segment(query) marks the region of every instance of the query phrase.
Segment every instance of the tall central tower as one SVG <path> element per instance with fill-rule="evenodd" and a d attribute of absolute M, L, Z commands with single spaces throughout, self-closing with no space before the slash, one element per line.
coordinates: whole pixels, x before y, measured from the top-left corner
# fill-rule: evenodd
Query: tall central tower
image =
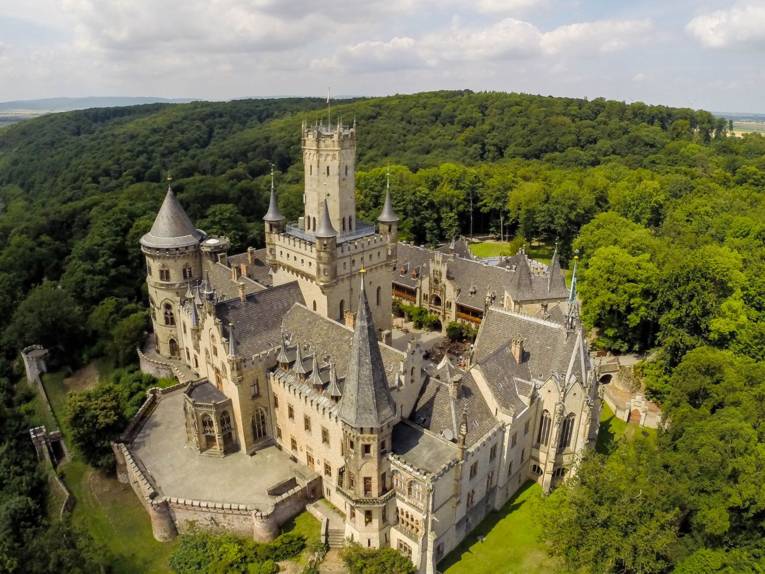
<path fill-rule="evenodd" d="M 332 319 L 350 324 L 358 310 L 360 273 L 365 270 L 370 310 L 377 329 L 385 331 L 391 328 L 391 271 L 395 264 L 398 219 L 392 209 L 390 198 L 386 195 L 386 206 L 379 220 L 379 231 L 370 223 L 357 221 L 355 207 L 355 172 L 356 126 L 314 124 L 310 126 L 303 123 L 301 137 L 304 165 L 304 213 L 298 222 L 287 223 L 279 211 L 276 196 L 273 190 L 268 212 L 264 218 L 268 262 L 272 269 L 274 286 L 297 280 L 307 306 L 314 311 Z"/>
<path fill-rule="evenodd" d="M 306 231 L 315 231 L 321 220 L 324 199 L 326 200 L 331 222 L 335 230 L 341 234 L 356 230 L 355 211 L 355 168 L 356 134 L 355 125 L 347 128 L 338 122 L 336 126 L 326 126 L 319 124 L 309 126 L 303 123 L 302 130 L 302 144 L 304 168 L 305 194 L 304 218 Z"/>

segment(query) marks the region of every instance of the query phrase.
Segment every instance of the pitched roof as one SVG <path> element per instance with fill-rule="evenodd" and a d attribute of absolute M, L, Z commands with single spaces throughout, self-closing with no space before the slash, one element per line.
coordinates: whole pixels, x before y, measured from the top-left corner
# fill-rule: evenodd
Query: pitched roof
<path fill-rule="evenodd" d="M 206 235 L 195 227 L 178 201 L 171 187 L 168 187 L 167 193 L 153 224 L 149 232 L 142 236 L 140 241 L 143 246 L 151 248 L 176 248 L 192 246 L 198 244 Z"/>
<path fill-rule="evenodd" d="M 369 427 L 378 428 L 396 415 L 396 407 L 389 390 L 383 361 L 371 312 L 369 306 L 362 276 L 359 301 L 347 372 L 340 402 L 339 417 L 346 423 L 355 428 Z"/>
<path fill-rule="evenodd" d="M 402 421 L 393 427 L 392 440 L 392 450 L 395 455 L 414 467 L 430 473 L 436 473 L 445 465 L 459 458 L 459 451 L 457 446 L 444 439 L 430 434 L 406 421 Z"/>
<path fill-rule="evenodd" d="M 235 343 L 238 353 L 246 358 L 279 345 L 282 319 L 296 303 L 303 303 L 303 298 L 297 282 L 290 282 L 261 292 L 248 294 L 244 302 L 237 298 L 215 304 L 215 314 L 222 322 L 224 330 L 228 339 L 228 324 L 233 323 L 235 327 Z"/>
<path fill-rule="evenodd" d="M 432 252 L 425 248 L 419 247 L 406 243 L 399 243 L 397 247 L 397 261 L 396 266 L 393 271 L 392 281 L 416 289 L 418 278 L 428 274 L 428 270 L 429 262 Z"/>
<path fill-rule="evenodd" d="M 248 252 L 231 255 L 227 258 L 229 267 L 238 266 L 242 264 L 246 265 L 247 271 L 247 276 L 265 286 L 270 286 L 274 283 L 271 274 L 271 270 L 266 260 L 267 251 L 266 247 L 261 249 L 253 250 L 252 255 L 253 262 L 250 264 L 250 256 Z"/>
<path fill-rule="evenodd" d="M 473 256 L 469 248 L 468 240 L 464 237 L 460 236 L 459 238 L 452 239 L 452 241 L 437 248 L 437 251 L 444 253 L 452 254 L 467 259 L 473 259 Z"/>

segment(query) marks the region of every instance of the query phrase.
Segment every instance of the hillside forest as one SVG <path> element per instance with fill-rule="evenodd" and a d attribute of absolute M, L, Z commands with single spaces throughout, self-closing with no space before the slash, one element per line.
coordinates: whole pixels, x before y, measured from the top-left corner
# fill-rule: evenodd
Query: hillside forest
<path fill-rule="evenodd" d="M 633 103 L 463 91 L 340 101 L 332 105 L 333 117 L 358 126 L 357 199 L 360 218 L 373 222 L 381 206 L 388 169 L 394 206 L 402 220 L 402 240 L 432 245 L 460 234 L 500 234 L 521 244 L 557 244 L 566 265 L 578 254 L 582 317 L 596 349 L 647 354 L 638 369 L 649 395 L 661 405 L 669 424 L 658 436 L 618 442 L 607 455 L 593 453 L 584 459 L 579 475 L 550 496 L 545 518 L 548 546 L 572 571 L 625 573 L 758 572 L 765 570 L 765 257 L 765 137 L 756 133 L 734 138 L 726 121 L 703 111 Z M 43 489 L 19 404 L 19 349 L 36 342 L 50 348 L 52 367 L 76 367 L 101 356 L 128 368 L 149 325 L 145 303 L 144 266 L 137 239 L 150 228 L 170 176 L 179 199 L 199 229 L 229 236 L 234 251 L 263 244 L 261 218 L 267 207 L 272 162 L 282 211 L 292 220 L 302 212 L 301 122 L 318 122 L 327 115 L 323 99 L 302 98 L 106 108 L 53 114 L 0 129 L 0 572 L 48 572 L 52 567 L 39 556 L 56 556 L 59 571 L 89 571 L 98 560 L 91 541 L 65 524 L 47 522 Z M 124 413 L 136 408 L 133 391 L 116 408 Z M 110 461 L 94 453 L 91 462 L 108 467 Z M 100 403 L 81 404 L 83 418 Z"/>

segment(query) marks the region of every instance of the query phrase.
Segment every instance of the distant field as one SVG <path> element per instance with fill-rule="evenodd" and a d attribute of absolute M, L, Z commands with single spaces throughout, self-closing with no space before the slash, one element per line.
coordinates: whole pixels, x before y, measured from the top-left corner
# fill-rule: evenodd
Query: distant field
<path fill-rule="evenodd" d="M 733 121 L 733 133 L 738 136 L 748 133 L 758 133 L 765 134 L 765 121 Z"/>

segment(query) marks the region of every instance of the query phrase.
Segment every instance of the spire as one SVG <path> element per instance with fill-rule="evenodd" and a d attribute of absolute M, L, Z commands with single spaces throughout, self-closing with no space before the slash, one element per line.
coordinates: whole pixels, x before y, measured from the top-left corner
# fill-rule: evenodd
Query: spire
<path fill-rule="evenodd" d="M 568 305 L 566 320 L 566 326 L 568 330 L 573 330 L 578 318 L 579 314 L 576 289 L 576 273 L 578 261 L 578 255 L 575 255 L 574 262 L 574 267 L 572 273 L 571 287 L 569 292 Z"/>
<path fill-rule="evenodd" d="M 236 346 L 234 332 L 234 324 L 229 322 L 228 329 L 228 357 L 235 357 L 237 353 L 236 352 Z"/>
<path fill-rule="evenodd" d="M 333 228 L 329 214 L 327 201 L 325 198 L 324 203 L 324 208 L 322 216 L 318 230 L 316 230 L 315 235 L 318 238 L 329 238 L 336 237 L 338 232 Z"/>
<path fill-rule="evenodd" d="M 194 299 L 189 302 L 190 307 L 191 323 L 192 328 L 198 328 L 199 324 L 199 318 L 196 300 L 196 296 Z M 198 294 L 198 287 L 197 289 L 197 296 Z"/>
<path fill-rule="evenodd" d="M 355 327 L 350 354 L 348 370 L 345 380 L 338 416 L 346 423 L 355 428 L 369 427 L 378 428 L 396 415 L 396 408 L 388 387 L 387 378 L 364 285 L 364 273 L 362 273 L 360 294 Z"/>
<path fill-rule="evenodd" d="M 305 368 L 302 355 L 301 348 L 299 342 L 296 346 L 296 350 L 295 361 L 293 365 L 293 371 L 297 374 L 301 376 L 305 376 L 308 372 Z"/>
<path fill-rule="evenodd" d="M 194 297 L 194 304 L 197 305 L 202 305 L 203 301 L 200 291 L 200 284 L 198 281 L 195 288 Z"/>
<path fill-rule="evenodd" d="M 330 362 L 329 379 L 327 390 L 328 393 L 331 398 L 336 401 L 340 399 L 342 395 L 337 379 L 336 372 L 334 364 Z"/>
<path fill-rule="evenodd" d="M 321 380 L 320 371 L 321 367 L 320 363 L 319 354 L 316 350 L 313 357 L 313 364 L 309 382 L 313 387 L 319 388 L 323 387 L 323 381 Z"/>
<path fill-rule="evenodd" d="M 574 260 L 574 267 L 572 273 L 571 285 L 569 292 L 569 297 L 568 301 L 570 305 L 576 302 L 577 290 L 577 284 L 576 275 L 578 260 L 579 259 L 578 255 L 575 255 Z"/>
<path fill-rule="evenodd" d="M 393 210 L 390 193 L 390 170 L 388 169 L 386 176 L 386 193 L 383 208 L 379 217 L 378 218 L 378 222 L 383 223 L 394 223 L 400 220 Z"/>
<path fill-rule="evenodd" d="M 287 348 L 286 339 L 284 333 L 282 333 L 281 338 L 280 349 L 278 355 L 276 359 L 277 363 L 281 366 L 286 370 L 289 363 L 289 358 L 287 352 Z"/>
<path fill-rule="evenodd" d="M 278 222 L 282 221 L 286 218 L 279 212 L 276 195 L 274 181 L 274 167 L 272 163 L 271 168 L 271 179 L 270 198 L 269 207 L 267 212 L 262 219 L 267 222 Z"/>
<path fill-rule="evenodd" d="M 519 251 L 516 257 L 518 262 L 516 266 L 514 276 L 511 285 L 512 288 L 511 293 L 513 300 L 526 300 L 534 298 L 531 272 L 525 252 Z"/>
<path fill-rule="evenodd" d="M 196 245 L 205 237 L 204 233 L 196 229 L 177 199 L 171 186 L 169 184 L 166 195 L 161 207 L 149 232 L 142 236 L 140 243 L 146 248 L 178 248 Z"/>
<path fill-rule="evenodd" d="M 558 252 L 558 242 L 556 241 L 554 251 L 549 269 L 547 288 L 549 294 L 558 282 L 559 283 L 562 276 Z M 565 288 L 565 278 L 563 284 Z"/>

